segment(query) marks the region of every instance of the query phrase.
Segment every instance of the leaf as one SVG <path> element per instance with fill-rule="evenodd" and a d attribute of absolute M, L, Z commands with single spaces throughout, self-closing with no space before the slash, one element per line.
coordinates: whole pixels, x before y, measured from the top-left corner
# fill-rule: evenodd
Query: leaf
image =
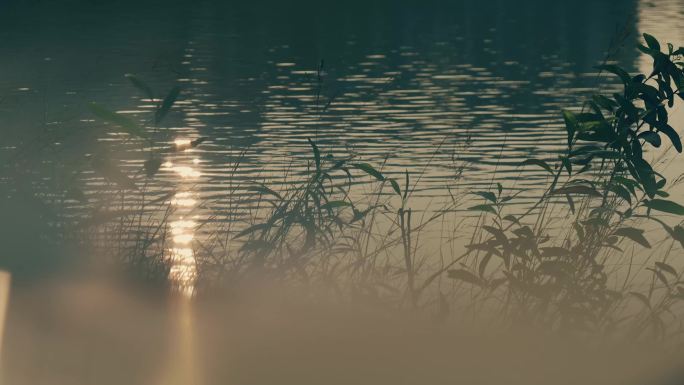
<path fill-rule="evenodd" d="M 137 88 L 144 93 L 147 98 L 152 99 L 154 99 L 154 94 L 151 88 L 145 83 L 133 74 L 126 74 L 125 77 Z"/>
<path fill-rule="evenodd" d="M 646 131 L 641 133 L 637 136 L 637 137 L 644 140 L 652 145 L 657 148 L 661 146 L 661 141 L 660 137 L 656 132 L 652 131 Z"/>
<path fill-rule="evenodd" d="M 592 98 L 595 103 L 606 110 L 612 112 L 617 105 L 617 103 L 610 99 L 602 95 L 597 94 L 592 96 Z"/>
<path fill-rule="evenodd" d="M 575 211 L 575 205 L 573 200 L 570 194 L 565 194 L 566 198 L 567 201 L 571 211 L 574 215 Z"/>
<path fill-rule="evenodd" d="M 592 187 L 583 185 L 574 185 L 572 186 L 562 187 L 555 190 L 550 193 L 553 194 L 573 194 L 586 195 L 596 197 L 603 197 L 597 190 Z"/>
<path fill-rule="evenodd" d="M 398 182 L 394 179 L 389 179 L 389 181 L 393 189 L 396 193 L 398 195 L 401 197 L 402 196 L 400 187 L 399 186 Z"/>
<path fill-rule="evenodd" d="M 609 187 L 609 191 L 611 191 L 631 205 L 631 197 L 630 193 L 626 188 L 621 185 L 617 184 L 614 184 Z"/>
<path fill-rule="evenodd" d="M 364 172 L 380 181 L 384 181 L 385 177 L 371 165 L 367 163 L 352 163 L 352 166 Z"/>
<path fill-rule="evenodd" d="M 650 309 L 651 309 L 651 305 L 649 299 L 644 295 L 640 293 L 636 292 L 629 292 L 629 294 L 635 297 L 647 307 Z"/>
<path fill-rule="evenodd" d="M 653 50 L 660 51 L 660 45 L 657 39 L 651 35 L 644 33 L 643 36 L 649 48 Z"/>
<path fill-rule="evenodd" d="M 643 246 L 647 248 L 651 248 L 651 246 L 647 239 L 643 235 L 644 230 L 634 228 L 630 227 L 624 227 L 626 228 L 621 228 L 615 231 L 613 235 L 619 236 L 626 237 Z"/>
<path fill-rule="evenodd" d="M 597 227 L 606 227 L 606 228 L 610 227 L 609 223 L 605 219 L 597 217 L 593 217 L 588 219 L 583 222 L 585 225 Z"/>
<path fill-rule="evenodd" d="M 623 69 L 615 65 L 602 65 L 595 67 L 595 68 L 599 70 L 604 70 L 608 72 L 612 73 L 618 76 L 624 84 L 627 84 L 631 82 L 631 76 Z"/>
<path fill-rule="evenodd" d="M 497 199 L 496 200 L 496 196 L 494 193 L 486 191 L 481 191 L 483 192 L 472 192 L 472 194 L 477 195 L 483 198 L 492 202 L 492 203 L 496 203 Z"/>
<path fill-rule="evenodd" d="M 684 247 L 684 229 L 681 225 L 676 225 L 672 230 L 671 235 L 673 239 L 678 241 L 681 245 L 683 249 Z"/>
<path fill-rule="evenodd" d="M 470 244 L 466 245 L 466 248 L 470 251 L 476 250 L 485 251 L 488 253 L 492 253 L 500 257 L 504 256 L 499 251 L 499 250 L 494 247 L 491 242 L 483 242 L 485 243 Z"/>
<path fill-rule="evenodd" d="M 103 177 L 108 180 L 115 183 L 123 189 L 137 189 L 134 181 L 116 167 L 110 160 L 100 156 L 93 158 L 92 163 L 93 169 Z"/>
<path fill-rule="evenodd" d="M 568 147 L 572 146 L 572 141 L 577 130 L 578 126 L 578 122 L 575 114 L 570 111 L 564 110 L 562 112 L 566 128 L 567 135 Z"/>
<path fill-rule="evenodd" d="M 618 183 L 624 186 L 629 189 L 632 193 L 632 194 L 636 196 L 635 189 L 636 188 L 640 188 L 639 184 L 635 181 L 621 176 L 615 176 L 614 179 L 615 183 Z"/>
<path fill-rule="evenodd" d="M 508 239 L 503 231 L 497 228 L 495 228 L 491 226 L 483 225 L 482 228 L 491 234 L 496 238 L 497 242 L 503 245 L 507 245 L 509 243 Z"/>
<path fill-rule="evenodd" d="M 493 206 L 486 204 L 480 204 L 482 205 L 478 205 L 468 208 L 468 210 L 473 211 L 482 211 L 489 212 L 493 214 L 497 214 L 497 212 L 494 208 Z"/>
<path fill-rule="evenodd" d="M 677 215 L 684 215 L 684 206 L 672 201 L 660 199 L 654 199 L 645 202 L 644 205 L 650 209 Z"/>
<path fill-rule="evenodd" d="M 561 247 L 543 247 L 542 249 L 541 247 L 542 253 L 542 257 L 546 258 L 557 257 L 565 257 L 569 255 L 570 251 L 565 248 Z"/>
<path fill-rule="evenodd" d="M 539 273 L 556 277 L 566 277 L 570 275 L 575 270 L 573 266 L 569 263 L 564 261 L 556 260 L 550 260 L 548 261 L 544 261 L 540 263 L 537 269 Z"/>
<path fill-rule="evenodd" d="M 553 174 L 553 171 L 551 167 L 545 161 L 532 158 L 530 158 L 520 163 L 520 166 L 533 165 L 535 165 L 543 168 L 548 172 L 552 174 Z"/>
<path fill-rule="evenodd" d="M 259 224 L 256 224 L 244 229 L 234 236 L 235 239 L 243 237 L 252 233 L 256 231 L 265 229 L 270 227 L 271 226 L 267 223 L 263 223 Z"/>
<path fill-rule="evenodd" d="M 655 52 L 651 49 L 644 45 L 640 43 L 639 42 L 636 46 L 642 53 L 653 56 Z"/>
<path fill-rule="evenodd" d="M 490 252 L 485 255 L 482 259 L 479 264 L 478 271 L 478 275 L 479 273 L 480 277 L 484 277 L 485 272 L 487 266 L 490 261 L 493 254 L 493 253 Z"/>
<path fill-rule="evenodd" d="M 281 195 L 275 191 L 264 185 L 259 185 L 257 186 L 251 186 L 247 188 L 247 191 L 250 191 L 257 192 L 264 195 L 270 195 L 274 196 L 280 200 L 282 200 L 283 199 Z"/>
<path fill-rule="evenodd" d="M 483 286 L 484 284 L 483 280 L 474 274 L 466 270 L 462 269 L 453 269 L 448 271 L 448 277 L 452 279 L 459 280 L 480 286 Z"/>
<path fill-rule="evenodd" d="M 177 143 L 172 147 L 167 150 L 171 151 L 179 151 L 177 152 L 185 151 L 189 149 L 197 147 L 199 145 L 208 139 L 207 137 L 200 137 L 198 138 L 193 140 L 189 142 L 185 142 Z"/>
<path fill-rule="evenodd" d="M 190 142 L 190 146 L 193 148 L 198 146 L 198 145 L 202 143 L 208 139 L 207 137 L 200 137 L 196 139 L 195 139 Z"/>
<path fill-rule="evenodd" d="M 569 158 L 567 157 L 560 157 L 562 164 L 565 168 L 568 174 L 568 176 L 571 176 L 572 172 L 572 165 Z"/>
<path fill-rule="evenodd" d="M 675 276 L 679 275 L 678 274 L 675 268 L 668 264 L 661 262 L 655 262 L 655 266 L 659 269 L 671 274 L 671 275 Z"/>
<path fill-rule="evenodd" d="M 129 118 L 121 114 L 111 111 L 96 103 L 90 103 L 88 106 L 91 112 L 98 117 L 108 122 L 116 125 L 127 133 L 131 135 L 143 138 L 147 138 L 147 134 L 142 127 Z"/>
<path fill-rule="evenodd" d="M 633 140 L 631 143 L 632 156 L 631 157 L 635 159 L 642 159 L 643 157 L 643 149 L 641 143 L 637 140 Z"/>
<path fill-rule="evenodd" d="M 660 270 L 651 268 L 646 268 L 646 270 L 653 272 L 658 279 L 664 284 L 669 287 L 670 285 L 666 276 Z"/>
<path fill-rule="evenodd" d="M 162 102 L 161 106 L 157 110 L 155 114 L 155 124 L 159 124 L 165 117 L 168 113 L 170 109 L 176 101 L 180 93 L 180 87 L 174 86 L 169 92 Z"/>
<path fill-rule="evenodd" d="M 584 242 L 585 234 L 585 232 L 582 226 L 578 223 L 573 223 L 573 227 L 575 230 L 579 240 L 581 241 L 579 242 Z"/>
<path fill-rule="evenodd" d="M 519 225 L 520 225 L 520 223 L 518 219 L 514 216 L 510 214 L 508 215 L 507 215 L 502 219 L 504 220 L 515 223 Z"/>
<path fill-rule="evenodd" d="M 342 207 L 346 207 L 351 206 L 351 203 L 346 201 L 338 200 L 336 201 L 330 201 L 326 203 L 321 206 L 321 209 L 330 209 Z"/>
<path fill-rule="evenodd" d="M 657 190 L 657 186 L 654 172 L 651 166 L 644 159 L 638 158 L 633 160 L 634 167 L 636 171 L 640 181 L 645 191 L 650 198 L 652 198 Z"/>
<path fill-rule="evenodd" d="M 312 150 L 314 154 L 314 158 L 316 166 L 316 170 L 320 170 L 321 168 L 321 161 L 320 152 L 318 147 L 310 138 L 306 138 L 312 148 Z"/>
<path fill-rule="evenodd" d="M 262 240 L 252 240 L 245 242 L 241 248 L 241 251 L 249 251 L 266 250 L 270 250 L 274 247 L 269 242 Z"/>
<path fill-rule="evenodd" d="M 160 158 L 154 157 L 144 162 L 144 169 L 147 177 L 150 178 L 154 176 L 157 173 L 161 166 L 162 162 Z"/>
<path fill-rule="evenodd" d="M 529 226 L 523 226 L 519 228 L 512 231 L 517 235 L 522 238 L 526 238 L 531 239 L 535 237 L 534 233 L 530 228 Z"/>
<path fill-rule="evenodd" d="M 678 134 L 669 124 L 659 121 L 655 125 L 656 129 L 661 132 L 665 134 L 670 140 L 678 153 L 682 153 L 682 143 L 680 138 Z"/>

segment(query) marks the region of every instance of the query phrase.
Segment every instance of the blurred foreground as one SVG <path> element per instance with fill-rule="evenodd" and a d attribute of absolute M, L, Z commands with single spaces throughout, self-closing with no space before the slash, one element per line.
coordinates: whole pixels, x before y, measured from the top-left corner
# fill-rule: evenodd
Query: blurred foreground
<path fill-rule="evenodd" d="M 448 384 L 678 384 L 684 382 L 684 370 L 679 353 L 672 355 L 659 347 L 624 342 L 590 340 L 542 332 L 521 326 L 503 330 L 491 325 L 474 325 L 466 319 L 448 327 L 435 319 L 418 318 L 408 311 L 389 311 L 359 304 L 351 305 L 300 295 L 294 290 L 255 283 L 241 291 L 195 300 L 182 297 L 161 298 L 157 295 L 144 296 L 113 284 L 83 281 L 61 282 L 29 287 L 17 287 L 12 293 L 3 352 L 2 383 L 6 385 L 155 384 Z"/>

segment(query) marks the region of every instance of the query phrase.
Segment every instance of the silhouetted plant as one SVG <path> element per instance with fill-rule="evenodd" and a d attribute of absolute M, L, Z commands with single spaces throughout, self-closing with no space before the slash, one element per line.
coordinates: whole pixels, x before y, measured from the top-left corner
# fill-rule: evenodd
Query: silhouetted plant
<path fill-rule="evenodd" d="M 622 293 L 609 289 L 603 254 L 608 250 L 624 251 L 618 247 L 619 238 L 627 238 L 645 248 L 651 247 L 642 229 L 634 227 L 639 218 L 649 218 L 660 224 L 674 240 L 684 245 L 684 229 L 678 225 L 671 227 L 651 214 L 655 211 L 669 214 L 684 215 L 684 207 L 666 198 L 666 180 L 644 157 L 648 146 L 661 147 L 664 138 L 679 152 L 683 151 L 681 141 L 675 129 L 669 125 L 667 106 L 672 108 L 684 84 L 681 58 L 684 48 L 675 49 L 669 43 L 667 53 L 661 52 L 659 42 L 652 36 L 644 34 L 647 46 L 639 45 L 640 50 L 654 58 L 652 74 L 632 76 L 616 65 L 602 65 L 597 68 L 618 75 L 624 90 L 609 97 L 597 94 L 587 101 L 582 112 L 563 111 L 567 140 L 567 150 L 553 167 L 541 159 L 528 159 L 521 165 L 542 167 L 551 176 L 551 183 L 538 202 L 521 215 L 503 215 L 503 203 L 511 197 L 502 197 L 503 187 L 499 185 L 497 192 L 477 192 L 486 201 L 470 209 L 484 212 L 492 218 L 492 224 L 480 227 L 488 236 L 485 241 L 468 245 L 470 252 L 479 256 L 476 273 L 466 266 L 448 271 L 450 277 L 480 286 L 486 293 L 505 287 L 504 302 L 515 314 L 529 316 L 564 327 L 586 330 L 608 329 L 616 324 L 612 311 L 623 297 Z M 684 298 L 678 270 L 664 262 L 657 262 L 652 271 L 667 291 L 658 306 L 654 306 L 653 285 L 648 295 L 634 293 L 635 297 L 646 305 L 649 312 L 647 319 L 661 337 L 665 333 L 661 316 L 675 298 Z M 572 233 L 550 236 L 545 228 L 548 223 L 545 212 L 557 199 L 564 196 L 570 209 L 575 214 Z M 492 258 L 502 259 L 501 269 L 487 275 Z M 525 224 L 526 217 L 536 213 L 534 225 Z"/>
<path fill-rule="evenodd" d="M 354 177 L 350 170 L 356 169 L 382 182 L 389 180 L 392 185 L 397 186 L 396 181 L 387 178 L 368 163 L 354 162 L 352 156 L 337 158 L 330 154 L 322 156 L 318 145 L 309 139 L 312 156 L 302 181 L 289 183 L 285 192 L 277 192 L 263 184 L 252 186 L 249 190 L 266 197 L 273 208 L 263 222 L 253 224 L 237 234 L 235 238 L 247 238 L 241 249 L 243 258 L 248 264 L 263 267 L 267 265 L 291 268 L 301 268 L 306 261 L 303 257 L 314 248 L 330 250 L 339 232 L 363 219 L 374 207 L 370 206 L 364 209 L 358 208 L 350 198 Z"/>

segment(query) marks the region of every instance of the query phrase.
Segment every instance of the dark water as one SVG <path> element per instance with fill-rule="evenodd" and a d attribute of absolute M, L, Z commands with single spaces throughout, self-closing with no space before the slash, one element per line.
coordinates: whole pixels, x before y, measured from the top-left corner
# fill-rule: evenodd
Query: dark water
<path fill-rule="evenodd" d="M 123 76 L 132 72 L 152 84 L 160 96 L 175 84 L 182 86 L 181 98 L 158 137 L 170 143 L 208 137 L 199 148 L 168 155 L 155 188 L 161 193 L 176 190 L 178 244 L 186 244 L 193 238 L 190 228 L 221 212 L 227 203 L 226 190 L 250 180 L 284 181 L 292 160 L 311 156 L 306 138 L 316 138 L 324 151 L 353 152 L 366 161 L 382 165 L 386 175 L 401 175 L 407 168 L 419 181 L 413 203 L 416 209 L 447 200 L 447 185 L 462 191 L 487 188 L 495 180 L 512 189 L 534 189 L 547 178 L 538 169 L 521 169 L 515 165 L 527 157 L 554 158 L 565 138 L 559 111 L 564 108 L 580 106 L 582 98 L 610 80 L 597 79 L 593 66 L 601 63 L 617 33 L 624 28 L 633 32 L 613 58 L 632 72 L 644 66 L 634 48 L 640 32 L 647 31 L 666 41 L 683 42 L 684 0 L 650 2 L 633 0 L 575 1 L 401 1 L 289 2 L 200 0 L 192 2 L 169 1 L 147 2 L 28 1 L 0 3 L 0 100 L 2 155 L 9 157 L 18 150 L 39 143 L 58 142 L 42 158 L 78 161 L 84 152 L 96 152 L 103 140 L 112 145 L 114 156 L 133 170 L 142 164 L 139 148 L 111 134 L 90 142 L 85 134 L 102 126 L 88 111 L 85 104 L 94 101 L 142 119 L 151 107 Z M 232 165 L 244 151 L 244 159 L 235 173 Z M 323 60 L 322 83 L 315 74 Z"/>

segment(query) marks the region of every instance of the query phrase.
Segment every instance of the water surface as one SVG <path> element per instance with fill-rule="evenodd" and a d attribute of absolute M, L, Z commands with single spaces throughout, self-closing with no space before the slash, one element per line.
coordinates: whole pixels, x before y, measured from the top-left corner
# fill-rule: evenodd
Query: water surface
<path fill-rule="evenodd" d="M 387 175 L 401 175 L 406 169 L 419 181 L 411 205 L 417 210 L 442 207 L 450 198 L 446 186 L 461 191 L 488 189 L 496 181 L 528 198 L 548 178 L 541 169 L 517 167 L 519 161 L 531 157 L 554 159 L 566 141 L 559 110 L 580 105 L 582 99 L 600 87 L 614 85 L 611 79 L 599 79 L 594 68 L 612 47 L 616 49 L 612 58 L 631 71 L 648 68 L 634 47 L 641 31 L 677 43 L 684 43 L 684 0 L 645 1 L 479 1 L 277 2 L 262 1 L 240 2 L 214 0 L 149 2 L 118 1 L 101 4 L 77 0 L 62 2 L 7 2 L 0 5 L 0 86 L 3 156 L 11 156 L 16 149 L 44 139 L 59 143 L 45 159 L 70 159 L 70 154 L 101 151 L 94 142 L 66 140 L 70 132 L 88 132 L 102 126 L 84 107 L 92 100 L 142 120 L 152 107 L 123 77 L 128 72 L 148 81 L 160 96 L 177 83 L 182 87 L 181 98 L 160 133 L 154 134 L 172 146 L 205 136 L 207 140 L 197 148 L 167 155 L 154 187 L 155 195 L 176 192 L 168 198 L 177 208 L 171 221 L 176 253 L 193 264 L 191 243 L 198 223 L 236 220 L 227 209 L 232 199 L 245 195 L 249 181 L 266 180 L 276 185 L 291 180 L 293 163 L 300 166 L 311 155 L 307 138 L 316 139 L 324 152 L 355 153 L 361 159 L 380 166 Z M 132 171 L 141 167 L 140 146 L 125 142 L 125 135 L 108 135 L 99 138 L 114 147 L 113 155 Z M 633 32 L 620 49 L 610 43 L 624 28 Z M 676 163 L 665 171 L 679 170 Z"/>

